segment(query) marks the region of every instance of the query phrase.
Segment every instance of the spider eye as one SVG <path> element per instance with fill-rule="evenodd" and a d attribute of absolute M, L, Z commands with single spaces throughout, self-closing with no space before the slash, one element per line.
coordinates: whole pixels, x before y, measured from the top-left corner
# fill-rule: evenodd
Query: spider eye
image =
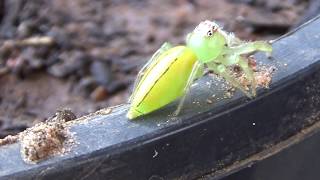
<path fill-rule="evenodd" d="M 209 37 L 213 35 L 213 33 L 210 29 L 207 33 L 208 38 Z"/>
<path fill-rule="evenodd" d="M 218 30 L 218 27 L 214 26 L 212 27 L 214 28 L 212 28 L 214 32 Z"/>

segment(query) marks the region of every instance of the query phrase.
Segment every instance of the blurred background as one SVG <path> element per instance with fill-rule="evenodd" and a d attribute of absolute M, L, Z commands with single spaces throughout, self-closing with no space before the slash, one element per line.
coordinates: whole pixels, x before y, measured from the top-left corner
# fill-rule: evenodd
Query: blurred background
<path fill-rule="evenodd" d="M 309 19 L 319 12 L 320 2 L 316 0 L 222 0 L 217 1 L 203 0 L 179 0 L 175 1 L 165 0 L 160 1 L 142 0 L 69 0 L 0 0 L 0 138 L 21 131 L 37 122 L 45 120 L 53 115 L 57 109 L 69 108 L 78 117 L 105 107 L 125 103 L 129 97 L 135 77 L 140 68 L 157 49 L 166 41 L 176 44 L 182 44 L 187 33 L 191 31 L 202 20 L 216 20 L 219 24 L 223 25 L 225 30 L 234 32 L 241 38 L 249 40 L 263 39 L 268 40 L 276 38 Z"/>

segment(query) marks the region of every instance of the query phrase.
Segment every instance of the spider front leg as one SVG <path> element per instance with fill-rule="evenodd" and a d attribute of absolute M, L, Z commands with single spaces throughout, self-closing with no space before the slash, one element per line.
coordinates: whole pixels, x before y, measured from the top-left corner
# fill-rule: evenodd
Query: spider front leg
<path fill-rule="evenodd" d="M 195 80 L 196 79 L 201 76 L 203 75 L 203 73 L 204 69 L 203 64 L 198 61 L 196 61 L 194 66 L 189 77 L 186 85 L 183 91 L 183 94 L 181 98 L 177 107 L 177 108 L 173 114 L 175 116 L 179 115 L 180 112 L 182 108 L 186 97 L 189 92 L 191 86 Z"/>
<path fill-rule="evenodd" d="M 173 47 L 172 46 L 170 43 L 166 42 L 164 43 L 163 43 L 161 47 L 157 50 L 147 62 L 141 69 L 138 73 L 137 77 L 134 83 L 132 94 L 129 98 L 128 102 L 130 103 L 136 92 L 138 88 L 139 84 L 143 77 L 143 76 L 148 69 L 152 68 L 154 64 L 156 64 L 159 59 L 158 57 L 163 53 Z"/>
<path fill-rule="evenodd" d="M 252 98 L 252 95 L 247 91 L 245 86 L 244 86 L 240 83 L 239 83 L 237 79 L 231 75 L 231 73 L 227 68 L 227 67 L 222 64 L 218 64 L 214 62 L 211 62 L 206 65 L 208 65 L 208 69 L 213 71 L 215 73 L 221 76 L 228 82 L 233 86 L 236 88 L 240 89 L 247 97 Z"/>
<path fill-rule="evenodd" d="M 229 47 L 226 51 L 227 54 L 234 54 L 238 55 L 251 53 L 257 51 L 261 51 L 265 52 L 269 55 L 272 51 L 272 47 L 268 42 L 262 41 L 256 41 L 254 42 L 249 42 L 241 44 L 237 46 L 231 47 Z"/>
<path fill-rule="evenodd" d="M 244 57 L 240 55 L 245 54 L 251 53 L 257 51 L 263 51 L 269 54 L 270 53 L 272 52 L 272 47 L 269 43 L 262 41 L 257 41 L 253 42 L 243 43 L 242 44 L 232 47 L 227 47 L 224 52 L 224 56 L 222 56 L 222 61 L 220 62 L 226 66 L 229 66 L 234 64 L 238 64 L 242 69 L 246 77 L 246 78 L 250 83 L 252 96 L 256 96 L 256 82 L 253 71 Z"/>

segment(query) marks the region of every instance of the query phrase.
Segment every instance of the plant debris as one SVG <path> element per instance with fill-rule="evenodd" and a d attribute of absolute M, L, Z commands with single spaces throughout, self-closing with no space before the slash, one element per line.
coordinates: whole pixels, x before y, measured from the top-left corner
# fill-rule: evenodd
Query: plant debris
<path fill-rule="evenodd" d="M 268 88 L 270 83 L 271 83 L 272 78 L 272 74 L 274 70 L 274 67 L 267 67 L 263 66 L 261 67 L 257 67 L 260 69 L 255 72 L 254 71 L 254 76 L 256 83 L 257 87 L 255 88 L 259 87 Z M 241 75 L 237 78 L 241 84 L 247 87 L 248 90 L 249 88 L 250 83 L 243 73 L 242 72 Z"/>

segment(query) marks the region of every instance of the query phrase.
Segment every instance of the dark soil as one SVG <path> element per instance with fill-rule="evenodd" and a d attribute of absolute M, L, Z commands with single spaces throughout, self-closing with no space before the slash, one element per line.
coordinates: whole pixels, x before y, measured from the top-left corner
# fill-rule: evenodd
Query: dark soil
<path fill-rule="evenodd" d="M 283 34 L 299 22 L 308 5 L 308 1 L 298 0 L 271 1 L 255 0 L 240 0 L 218 1 L 203 0 L 153 1 L 119 0 L 115 1 L 79 0 L 66 1 L 62 0 L 5 0 L 0 2 L 0 135 L 0 139 L 9 134 L 16 134 L 37 122 L 46 120 L 58 109 L 68 108 L 72 110 L 78 117 L 101 108 L 126 102 L 128 98 L 136 75 L 139 69 L 164 41 L 168 41 L 176 44 L 184 42 L 185 35 L 192 30 L 202 19 L 217 20 L 226 30 L 235 32 L 237 36 L 247 40 L 266 39 L 273 39 Z"/>

